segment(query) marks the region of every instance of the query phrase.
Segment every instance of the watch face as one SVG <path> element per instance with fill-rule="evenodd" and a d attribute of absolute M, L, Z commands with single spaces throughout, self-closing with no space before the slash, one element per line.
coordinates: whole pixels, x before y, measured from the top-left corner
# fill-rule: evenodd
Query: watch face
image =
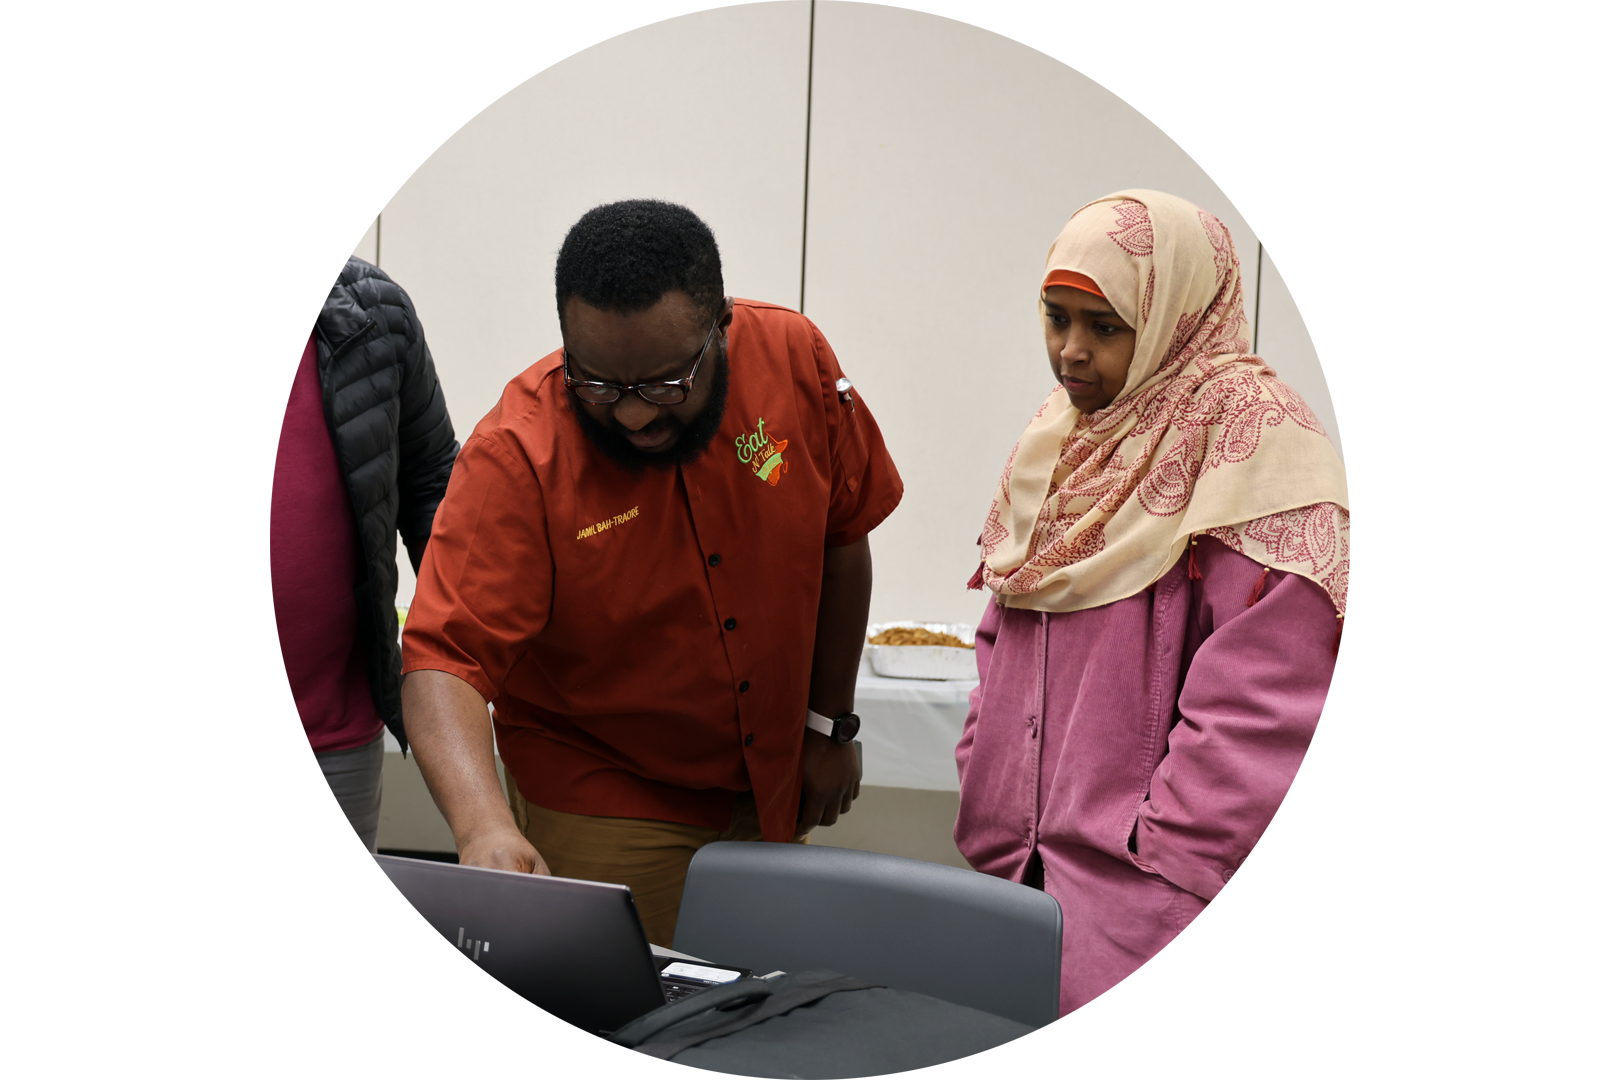
<path fill-rule="evenodd" d="M 840 743 L 847 743 L 851 741 L 857 736 L 860 726 L 860 719 L 858 715 L 850 713 L 838 718 L 834 723 L 834 738 Z"/>

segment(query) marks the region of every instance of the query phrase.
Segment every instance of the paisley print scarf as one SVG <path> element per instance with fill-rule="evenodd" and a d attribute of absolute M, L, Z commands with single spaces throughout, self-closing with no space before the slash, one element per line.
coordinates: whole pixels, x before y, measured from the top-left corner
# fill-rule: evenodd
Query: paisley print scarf
<path fill-rule="evenodd" d="M 1197 535 L 1210 535 L 1268 568 L 1306 576 L 1325 589 L 1342 618 L 1347 594 L 1349 525 L 1344 467 L 1313 411 L 1250 349 L 1237 260 L 1229 232 L 1218 219 L 1183 199 L 1148 190 L 1128 190 L 1089 203 L 1072 216 L 1049 251 L 1046 268 L 1088 276 L 1138 336 L 1125 385 L 1111 405 L 1083 416 L 1060 387 L 1044 402 L 1014 448 L 998 484 L 981 540 L 982 565 L 969 586 L 985 585 L 1007 606 L 1059 613 L 1101 606 L 1140 592 L 1170 570 Z"/>

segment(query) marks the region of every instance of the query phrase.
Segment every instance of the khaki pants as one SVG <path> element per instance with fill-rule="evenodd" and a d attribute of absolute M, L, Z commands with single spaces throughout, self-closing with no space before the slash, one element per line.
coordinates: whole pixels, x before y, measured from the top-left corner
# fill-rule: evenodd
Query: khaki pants
<path fill-rule="evenodd" d="M 762 835 L 752 794 L 739 795 L 729 826 L 723 830 L 655 820 L 577 815 L 545 809 L 524 799 L 509 771 L 506 776 L 509 799 L 517 825 L 555 876 L 628 885 L 631 890 L 649 942 L 670 948 L 689 862 L 699 848 L 714 841 L 760 841 Z"/>

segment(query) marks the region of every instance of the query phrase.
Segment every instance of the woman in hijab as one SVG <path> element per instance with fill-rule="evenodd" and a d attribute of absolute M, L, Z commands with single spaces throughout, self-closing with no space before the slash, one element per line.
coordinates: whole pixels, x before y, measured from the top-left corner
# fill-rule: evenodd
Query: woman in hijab
<path fill-rule="evenodd" d="M 1064 917 L 1062 1012 L 1077 1008 L 1135 970 L 1185 927 L 1230 879 L 1276 811 L 1312 737 L 1331 677 L 1347 589 L 1348 515 L 1343 465 L 1309 406 L 1250 350 L 1238 266 L 1229 232 L 1214 216 L 1173 195 L 1133 189 L 1092 202 L 1073 215 L 1050 250 L 1041 298 L 1048 356 L 1059 386 L 1034 414 L 1002 473 L 981 539 L 982 564 L 970 584 L 993 593 L 976 638 L 980 678 L 957 755 L 963 795 L 955 835 L 963 855 L 979 870 L 1042 887 L 1059 901 Z"/>

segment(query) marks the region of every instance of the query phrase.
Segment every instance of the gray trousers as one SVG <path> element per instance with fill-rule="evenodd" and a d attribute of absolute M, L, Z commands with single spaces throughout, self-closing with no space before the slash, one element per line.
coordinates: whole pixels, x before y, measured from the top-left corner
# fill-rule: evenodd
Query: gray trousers
<path fill-rule="evenodd" d="M 382 731 L 374 739 L 351 750 L 331 750 L 311 755 L 271 755 L 271 852 L 374 852 L 377 848 L 377 816 L 382 810 Z"/>

